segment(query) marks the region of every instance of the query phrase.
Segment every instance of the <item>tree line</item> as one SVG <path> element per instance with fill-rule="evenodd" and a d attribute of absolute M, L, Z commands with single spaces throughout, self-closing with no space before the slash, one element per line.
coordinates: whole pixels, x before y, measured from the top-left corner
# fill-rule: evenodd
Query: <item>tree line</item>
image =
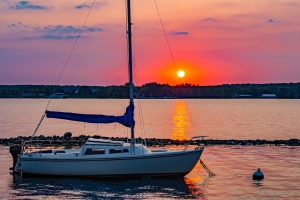
<path fill-rule="evenodd" d="M 194 85 L 186 83 L 181 85 L 171 86 L 167 84 L 161 84 L 154 82 L 134 87 L 134 94 L 135 98 L 259 98 L 263 94 L 271 94 L 276 95 L 277 98 L 300 98 L 300 83 L 281 83 L 259 84 L 227 84 L 211 86 L 206 86 Z M 71 85 L 67 86 L 47 85 L 0 85 L 0 98 L 49 98 L 51 94 L 58 93 L 63 93 L 69 98 L 129 98 L 129 84 L 127 83 L 123 85 L 113 86 L 78 86 Z"/>

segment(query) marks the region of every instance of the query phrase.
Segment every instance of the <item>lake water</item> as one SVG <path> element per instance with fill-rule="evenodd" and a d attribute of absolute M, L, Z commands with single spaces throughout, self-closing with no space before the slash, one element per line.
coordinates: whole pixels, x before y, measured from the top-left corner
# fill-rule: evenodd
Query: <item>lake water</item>
<path fill-rule="evenodd" d="M 38 178 L 14 176 L 7 170 L 12 166 L 12 161 L 8 147 L 0 146 L 0 160 L 1 164 L 0 175 L 0 199 L 40 199 L 46 197 L 56 199 L 103 199 L 107 198 L 128 199 L 188 199 L 192 198 L 207 199 L 300 199 L 300 147 L 258 146 L 209 146 L 205 148 L 202 159 L 205 163 L 217 176 L 209 177 L 200 164 L 198 163 L 192 171 L 184 178 L 151 178 L 145 177 L 137 179 L 106 179 L 96 178 L 92 179 L 74 178 Z M 253 181 L 252 176 L 259 166 L 266 177 L 261 181 Z"/>
<path fill-rule="evenodd" d="M 154 100 L 136 100 L 135 104 L 136 136 L 141 137 L 144 135 L 149 138 L 158 138 L 187 139 L 196 135 L 206 135 L 213 139 L 265 139 L 269 140 L 298 138 L 300 134 L 300 99 L 295 99 L 291 100 L 265 99 L 196 99 L 182 100 L 178 99 L 166 100 Z M 0 138 L 32 135 L 46 108 L 48 101 L 47 99 L 0 99 Z M 62 135 L 66 132 L 71 132 L 77 136 L 82 134 L 87 135 L 96 135 L 120 137 L 129 136 L 129 130 L 118 124 L 91 124 L 52 119 L 44 119 L 36 135 Z M 52 99 L 49 105 L 49 110 L 84 113 L 115 115 L 122 115 L 125 109 L 128 104 L 128 100 L 113 99 Z"/>
<path fill-rule="evenodd" d="M 201 158 L 205 163 L 217 176 L 209 177 L 207 173 L 198 162 L 195 167 L 185 178 L 153 178 L 145 177 L 137 179 L 65 178 L 43 178 L 14 176 L 9 172 L 12 162 L 8 147 L 0 146 L 0 199 L 40 199 L 44 198 L 63 199 L 106 199 L 110 198 L 123 199 L 188 199 L 192 198 L 207 199 L 300 199 L 300 147 L 274 146 L 206 146 Z M 144 100 L 136 101 L 136 136 L 142 136 L 144 127 L 146 137 L 181 139 L 188 138 L 195 135 L 207 135 L 212 139 L 282 139 L 299 138 L 300 100 L 247 100 L 243 99 L 221 100 L 179 100 Z M 0 99 L 0 130 L 1 138 L 32 134 L 42 115 L 48 102 L 44 99 Z M 83 134 L 88 135 L 117 136 L 122 137 L 128 135 L 127 130 L 118 124 L 102 125 L 88 124 L 51 119 L 45 119 L 36 135 L 60 135 L 69 130 L 75 135 Z M 123 113 L 129 101 L 123 100 L 98 100 L 65 99 L 51 101 L 49 109 L 61 111 L 91 113 L 97 113 L 119 115 Z M 253 181 L 252 176 L 259 166 L 266 177 L 261 181 Z"/>

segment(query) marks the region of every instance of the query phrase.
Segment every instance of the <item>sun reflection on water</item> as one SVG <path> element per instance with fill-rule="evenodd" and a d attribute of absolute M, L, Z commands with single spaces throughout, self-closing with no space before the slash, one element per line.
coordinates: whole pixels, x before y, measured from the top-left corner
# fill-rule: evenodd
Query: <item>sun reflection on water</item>
<path fill-rule="evenodd" d="M 191 195 L 195 197 L 198 196 L 198 197 L 203 195 L 203 192 L 201 187 L 198 186 L 201 185 L 205 182 L 199 174 L 200 169 L 201 167 L 199 163 L 197 163 L 193 170 L 186 176 L 188 177 L 184 177 L 184 181 L 189 190 Z"/>
<path fill-rule="evenodd" d="M 171 137 L 174 140 L 186 140 L 190 138 L 190 133 L 189 135 L 190 127 L 190 120 L 188 114 L 188 113 L 185 102 L 182 100 L 178 100 L 177 102 L 176 100 L 173 109 L 173 122 L 174 126 Z"/>
<path fill-rule="evenodd" d="M 188 188 L 188 189 L 190 193 L 190 195 L 195 196 L 202 196 L 203 192 L 203 191 L 200 190 L 198 186 L 197 188 L 197 181 L 198 181 L 200 180 L 188 178 L 184 177 L 184 182 Z M 200 176 L 199 178 L 201 179 Z"/>

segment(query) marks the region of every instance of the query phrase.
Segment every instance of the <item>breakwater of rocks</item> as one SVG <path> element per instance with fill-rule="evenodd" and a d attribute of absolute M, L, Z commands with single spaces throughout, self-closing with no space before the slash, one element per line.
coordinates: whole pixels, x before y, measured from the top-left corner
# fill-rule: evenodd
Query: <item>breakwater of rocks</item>
<path fill-rule="evenodd" d="M 174 140 L 170 139 L 148 138 L 144 139 L 140 138 L 136 138 L 136 143 L 146 143 L 147 146 L 158 146 L 177 145 L 175 146 L 181 145 L 185 145 L 189 143 L 192 145 L 252 145 L 268 145 L 283 146 L 281 145 L 290 146 L 300 146 L 300 139 L 278 140 L 264 140 L 259 139 L 253 140 L 238 140 L 234 139 L 226 140 L 204 139 L 188 141 L 190 140 Z M 73 137 L 67 135 L 63 136 L 45 136 L 41 135 L 41 136 L 30 137 L 19 136 L 15 138 L 6 138 L 0 139 L 0 145 L 10 146 L 16 144 L 20 144 L 24 141 L 31 141 L 32 144 L 37 144 L 37 143 L 46 145 L 51 143 L 51 145 L 71 147 L 74 146 L 80 146 L 84 144 L 87 140 L 89 138 L 106 139 L 114 141 L 119 141 L 130 142 L 130 139 L 123 137 L 105 137 L 97 135 L 91 136 L 82 135 Z"/>

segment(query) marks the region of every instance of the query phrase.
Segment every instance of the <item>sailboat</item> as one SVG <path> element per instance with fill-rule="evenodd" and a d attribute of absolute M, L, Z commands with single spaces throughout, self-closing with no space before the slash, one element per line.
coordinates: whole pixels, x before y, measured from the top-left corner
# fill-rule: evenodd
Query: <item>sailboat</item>
<path fill-rule="evenodd" d="M 14 168 L 15 171 L 19 171 L 25 174 L 50 175 L 69 176 L 106 176 L 104 177 L 116 176 L 184 176 L 192 170 L 200 158 L 203 151 L 203 147 L 197 147 L 194 149 L 172 150 L 161 149 L 151 150 L 144 145 L 135 143 L 134 130 L 135 123 L 134 118 L 134 97 L 133 93 L 134 87 L 132 73 L 132 58 L 131 1 L 127 0 L 126 4 L 127 10 L 128 59 L 130 94 L 129 104 L 124 115 L 118 116 L 114 116 L 60 112 L 46 110 L 44 115 L 48 118 L 52 118 L 76 121 L 90 123 L 119 123 L 131 129 L 131 139 L 129 144 L 122 141 L 117 141 L 89 138 L 83 146 L 77 149 L 51 150 L 45 150 L 25 152 L 26 144 L 23 144 L 22 149 L 18 156 L 17 162 Z"/>

